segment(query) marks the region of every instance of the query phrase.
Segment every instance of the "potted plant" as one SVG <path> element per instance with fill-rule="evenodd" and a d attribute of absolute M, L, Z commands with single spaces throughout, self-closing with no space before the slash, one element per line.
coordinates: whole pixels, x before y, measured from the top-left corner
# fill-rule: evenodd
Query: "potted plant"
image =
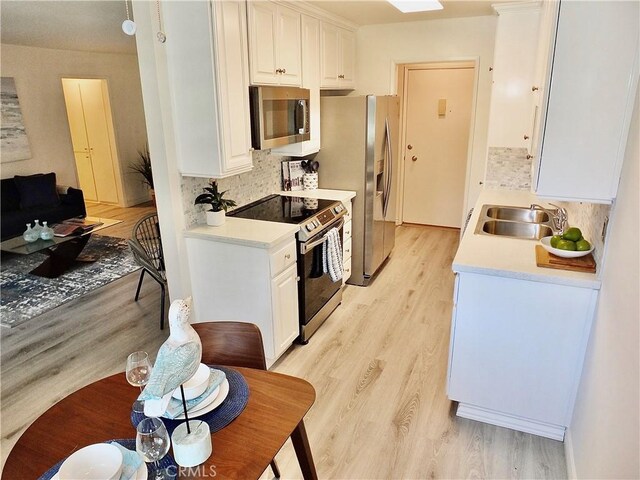
<path fill-rule="evenodd" d="M 233 200 L 222 198 L 227 191 L 219 192 L 216 180 L 211 180 L 209 186 L 203 188 L 206 193 L 201 194 L 196 198 L 194 204 L 196 205 L 201 204 L 210 205 L 211 209 L 206 211 L 206 223 L 211 226 L 219 226 L 225 224 L 225 214 L 228 208 L 237 206 L 235 201 Z"/>
<path fill-rule="evenodd" d="M 133 163 L 130 167 L 132 171 L 139 174 L 142 178 L 141 182 L 149 187 L 152 200 L 155 206 L 155 195 L 152 172 L 152 168 L 148 146 L 146 146 L 144 150 L 138 152 L 138 157 L 137 162 Z"/>

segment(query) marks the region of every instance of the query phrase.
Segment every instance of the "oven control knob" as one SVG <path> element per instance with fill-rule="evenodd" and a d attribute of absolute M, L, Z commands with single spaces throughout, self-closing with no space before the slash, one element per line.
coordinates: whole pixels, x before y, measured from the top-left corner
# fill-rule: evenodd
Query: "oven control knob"
<path fill-rule="evenodd" d="M 320 221 L 316 219 L 317 220 L 314 220 L 315 225 L 316 227 L 320 227 L 321 226 L 321 222 Z"/>
<path fill-rule="evenodd" d="M 314 223 L 309 223 L 305 226 L 307 230 L 307 231 L 311 232 L 315 227 Z"/>

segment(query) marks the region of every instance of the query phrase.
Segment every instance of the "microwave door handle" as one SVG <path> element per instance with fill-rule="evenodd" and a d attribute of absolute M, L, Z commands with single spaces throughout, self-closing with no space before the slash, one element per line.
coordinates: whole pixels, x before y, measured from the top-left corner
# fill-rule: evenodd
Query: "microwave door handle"
<path fill-rule="evenodd" d="M 295 120 L 295 127 L 296 131 L 295 134 L 297 135 L 306 133 L 308 130 L 307 104 L 305 100 L 298 100 L 297 102 Z M 301 119 L 299 115 L 298 115 L 301 110 Z"/>
<path fill-rule="evenodd" d="M 309 130 L 309 124 L 308 107 L 308 103 L 305 99 L 301 101 L 303 112 L 303 134 L 308 132 Z"/>

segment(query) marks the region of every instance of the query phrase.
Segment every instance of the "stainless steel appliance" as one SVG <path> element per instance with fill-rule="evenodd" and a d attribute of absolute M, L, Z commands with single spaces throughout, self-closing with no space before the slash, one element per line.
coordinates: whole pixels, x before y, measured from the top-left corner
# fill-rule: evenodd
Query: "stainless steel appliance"
<path fill-rule="evenodd" d="M 398 142 L 399 116 L 399 102 L 397 96 L 357 96 L 353 97 L 321 97 L 321 150 L 314 159 L 320 161 L 319 182 L 323 188 L 357 191 L 353 203 L 352 228 L 352 274 L 347 283 L 366 286 L 390 253 L 395 242 L 396 196 L 397 169 L 396 154 Z"/>
<path fill-rule="evenodd" d="M 260 220 L 299 224 L 300 229 L 297 235 L 297 266 L 299 279 L 298 288 L 300 332 L 299 342 L 304 344 L 342 301 L 342 281 L 333 282 L 328 274 L 323 272 L 322 249 L 328 232 L 335 227 L 339 230 L 341 242 L 343 237 L 344 216 L 347 208 L 339 201 L 272 195 L 232 211 L 227 215 Z"/>
<path fill-rule="evenodd" d="M 252 86 L 249 91 L 250 97 L 252 147 L 261 150 L 304 141 L 310 139 L 310 118 L 309 113 L 310 91 L 303 88 L 275 86 Z"/>

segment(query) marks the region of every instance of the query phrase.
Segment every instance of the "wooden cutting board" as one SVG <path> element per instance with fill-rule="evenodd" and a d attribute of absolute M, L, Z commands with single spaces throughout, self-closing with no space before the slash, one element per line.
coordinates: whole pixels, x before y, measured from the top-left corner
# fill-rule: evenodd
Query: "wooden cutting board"
<path fill-rule="evenodd" d="M 538 267 L 568 270 L 589 273 L 596 273 L 596 263 L 591 253 L 585 256 L 576 258 L 567 258 L 559 257 L 548 252 L 540 245 L 535 245 L 536 259 L 536 263 Z"/>

